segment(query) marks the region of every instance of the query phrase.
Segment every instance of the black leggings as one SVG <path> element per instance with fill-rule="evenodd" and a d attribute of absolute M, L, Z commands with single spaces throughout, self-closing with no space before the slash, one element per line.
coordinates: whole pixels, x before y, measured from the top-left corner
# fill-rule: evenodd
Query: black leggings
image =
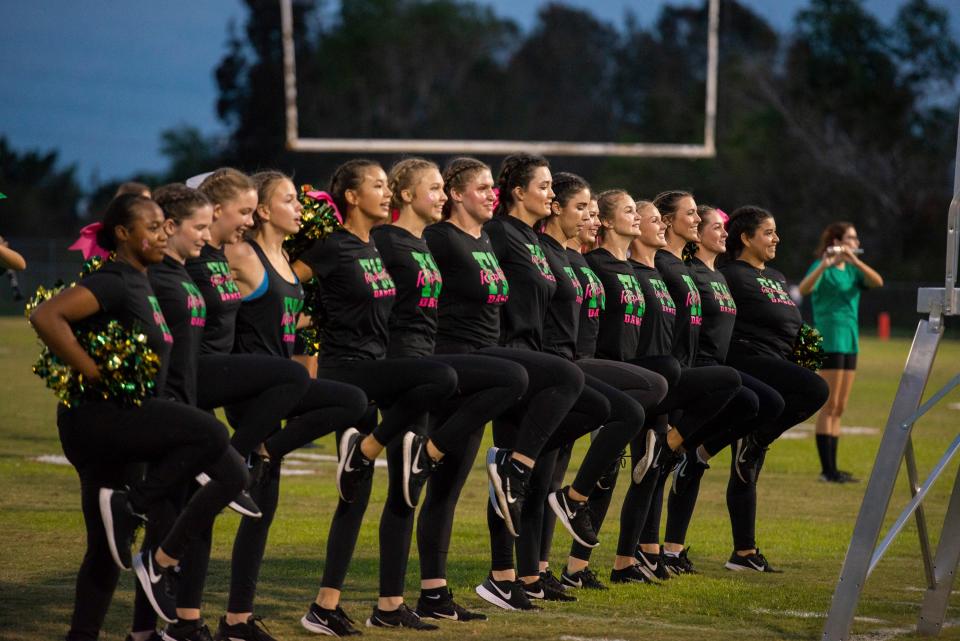
<path fill-rule="evenodd" d="M 528 380 L 525 370 L 518 365 L 486 356 L 470 355 L 436 355 L 427 358 L 452 367 L 458 376 L 457 394 L 443 403 L 443 409 L 437 412 L 428 435 L 445 455 L 441 465 L 428 479 L 428 497 L 437 484 L 436 478 L 449 464 L 456 468 L 464 462 L 455 455 L 448 460 L 448 453 L 459 452 L 465 440 L 471 440 L 476 433 L 482 434 L 484 425 L 518 401 L 526 389 Z M 388 492 L 380 523 L 380 596 L 402 596 L 412 534 L 415 510 L 407 506 L 403 496 L 403 468 L 402 443 L 396 438 L 387 448 L 388 474 Z M 447 511 L 435 501 L 424 509 L 440 507 L 427 515 L 431 520 L 427 554 L 435 559 L 442 553 L 445 562 L 456 500 L 462 487 L 462 480 L 458 487 L 445 488 L 446 493 L 455 495 Z M 454 469 L 452 475 L 441 476 L 440 481 L 453 480 L 455 484 L 460 470 Z M 426 432 L 426 425 L 420 425 L 418 431 Z M 466 471 L 474 461 L 471 457 Z M 443 553 L 438 545 L 443 542 Z"/>
<path fill-rule="evenodd" d="M 783 399 L 775 390 L 758 379 L 744 372 L 740 372 L 742 387 L 718 415 L 709 421 L 707 428 L 711 434 L 702 445 L 711 456 L 775 419 L 783 409 Z M 690 466 L 686 473 L 694 475 L 689 483 L 685 483 L 684 493 L 670 492 L 667 501 L 667 519 L 664 541 L 672 543 L 683 544 L 697 500 L 703 468 Z M 735 531 L 744 512 L 738 509 L 730 512 Z"/>
<path fill-rule="evenodd" d="M 372 361 L 319 361 L 317 378 L 330 378 L 350 382 L 363 389 L 381 411 L 381 422 L 376 424 L 376 413 L 368 414 L 362 425 L 357 426 L 361 432 L 373 434 L 377 441 L 387 446 L 388 473 L 392 492 L 384 512 L 388 521 L 392 518 L 407 519 L 412 525 L 412 517 L 404 517 L 398 506 L 406 507 L 402 495 L 402 443 L 396 437 L 422 423 L 424 415 L 431 409 L 438 407 L 456 392 L 458 383 L 456 371 L 452 367 L 437 360 L 421 358 L 395 358 Z M 358 488 L 353 503 L 339 501 L 329 531 L 325 564 L 321 583 L 322 587 L 340 590 L 344 582 L 372 487 L 372 480 Z M 458 433 L 468 434 L 481 426 L 472 425 L 473 415 L 466 411 L 444 427 L 450 440 Z M 405 570 L 408 554 L 402 554 L 402 559 L 390 558 L 385 569 L 381 563 L 381 575 L 396 576 L 398 563 Z M 394 533 L 397 539 L 388 543 L 396 550 L 409 550 L 411 525 L 407 525 L 407 533 Z M 391 503 L 397 508 L 396 513 L 389 507 Z"/>
<path fill-rule="evenodd" d="M 75 604 L 68 639 L 96 639 L 120 575 L 108 548 L 99 508 L 99 488 L 104 487 L 121 487 L 127 479 L 126 468 L 129 463 L 149 462 L 145 476 L 130 487 L 130 500 L 134 509 L 143 513 L 150 512 L 188 479 L 204 470 L 213 480 L 188 502 L 161 543 L 165 552 L 177 559 L 182 557 L 192 534 L 208 528 L 217 514 L 247 483 L 247 474 L 240 457 L 228 449 L 228 435 L 223 425 L 209 414 L 176 402 L 151 399 L 138 408 L 122 408 L 110 402 L 90 403 L 59 413 L 58 426 L 64 453 L 78 471 L 81 483 L 81 504 L 87 532 L 87 549 L 77 577 Z"/>
<path fill-rule="evenodd" d="M 753 433 L 761 445 L 768 446 L 783 432 L 815 414 L 826 401 L 829 395 L 829 389 L 825 381 L 817 374 L 783 359 L 764 356 L 742 355 L 730 353 L 727 362 L 748 375 L 760 379 L 778 394 L 783 405 L 782 411 L 774 418 L 760 425 Z M 735 550 L 750 550 L 756 548 L 755 531 L 757 498 L 755 483 L 742 483 L 738 477 L 732 459 L 730 477 L 727 488 L 727 503 L 730 516 Z"/>
<path fill-rule="evenodd" d="M 306 395 L 310 380 L 305 368 L 293 360 L 262 354 L 207 354 L 198 358 L 198 407 L 207 410 L 228 406 L 244 401 L 242 413 L 235 414 L 231 421 L 234 433 L 230 443 L 245 458 L 277 429 L 282 419 L 293 414 L 293 408 Z"/>
<path fill-rule="evenodd" d="M 227 610 L 232 613 L 252 612 L 257 582 L 270 527 L 277 508 L 282 457 L 294 450 L 320 437 L 333 432 L 339 434 L 359 420 L 367 412 L 368 403 L 366 395 L 356 386 L 329 380 L 311 380 L 306 394 L 292 410 L 285 426 L 275 432 L 263 442 L 271 460 L 268 473 L 257 486 L 251 488 L 250 493 L 263 515 L 258 519 L 242 517 L 235 540 L 232 554 L 230 591 Z M 227 407 L 227 414 L 232 423 L 241 419 L 250 406 L 248 402 Z M 199 607 L 199 600 L 197 605 L 183 605 L 180 607 Z M 193 597 L 201 591 L 194 591 Z"/>

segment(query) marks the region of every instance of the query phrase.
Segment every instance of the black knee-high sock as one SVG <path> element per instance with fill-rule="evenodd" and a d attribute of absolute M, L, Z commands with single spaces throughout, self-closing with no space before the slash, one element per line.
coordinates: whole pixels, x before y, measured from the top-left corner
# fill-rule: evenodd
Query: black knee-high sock
<path fill-rule="evenodd" d="M 816 434 L 816 445 L 822 468 L 822 474 L 826 475 L 830 475 L 833 471 L 831 452 L 830 436 L 826 434 Z"/>
<path fill-rule="evenodd" d="M 834 473 L 838 473 L 839 468 L 837 462 L 837 453 L 839 437 L 830 435 L 829 437 L 829 447 L 831 468 Z"/>

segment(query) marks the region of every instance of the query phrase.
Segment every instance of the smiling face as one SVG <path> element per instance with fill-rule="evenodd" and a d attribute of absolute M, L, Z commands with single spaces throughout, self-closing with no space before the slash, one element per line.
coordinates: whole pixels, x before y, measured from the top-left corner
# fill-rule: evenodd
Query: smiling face
<path fill-rule="evenodd" d="M 631 196 L 623 193 L 617 200 L 610 218 L 602 223 L 608 234 L 615 235 L 630 239 L 640 235 L 640 230 L 635 201 Z"/>
<path fill-rule="evenodd" d="M 463 209 L 468 216 L 478 223 L 483 224 L 492 218 L 496 196 L 494 192 L 494 183 L 491 171 L 487 169 L 483 169 L 474 173 L 461 192 L 451 188 L 451 196 Z"/>
<path fill-rule="evenodd" d="M 590 200 L 590 202 L 585 212 L 584 226 L 578 235 L 578 239 L 581 245 L 592 246 L 597 242 L 597 234 L 600 227 L 599 213 L 599 209 L 596 198 Z"/>
<path fill-rule="evenodd" d="M 118 243 L 118 253 L 121 247 L 143 265 L 157 263 L 162 261 L 167 245 L 167 233 L 164 227 L 164 216 L 160 207 L 151 201 L 137 205 L 137 216 L 133 218 L 130 225 L 126 227 L 117 227 L 115 231 Z"/>
<path fill-rule="evenodd" d="M 678 201 L 675 211 L 669 218 L 669 224 L 671 231 L 687 242 L 695 242 L 699 240 L 698 228 L 700 221 L 700 217 L 697 212 L 697 205 L 693 198 L 689 196 L 685 196 Z"/>
<path fill-rule="evenodd" d="M 212 242 L 223 244 L 233 244 L 242 241 L 244 232 L 253 226 L 253 216 L 258 204 L 258 197 L 255 189 L 238 192 L 234 197 L 214 205 L 214 223 L 211 229 Z"/>
<path fill-rule="evenodd" d="M 411 189 L 404 189 L 401 194 L 404 203 L 408 203 L 417 215 L 421 219 L 428 225 L 439 221 L 442 217 L 443 204 L 449 199 L 443 189 L 444 183 L 439 170 L 435 168 L 429 168 L 419 172 Z"/>
<path fill-rule="evenodd" d="M 840 240 L 840 244 L 854 250 L 860 248 L 860 241 L 856 229 L 852 226 L 848 226 Z"/>
<path fill-rule="evenodd" d="M 776 231 L 775 219 L 771 216 L 762 221 L 752 236 L 748 237 L 746 233 L 740 234 L 744 249 L 741 256 L 751 257 L 763 263 L 769 262 L 775 258 L 779 238 Z"/>
<path fill-rule="evenodd" d="M 346 190 L 345 195 L 346 200 L 351 210 L 350 215 L 357 214 L 378 223 L 388 220 L 390 216 L 390 200 L 392 193 L 388 187 L 386 174 L 380 166 L 369 166 L 364 169 L 362 181 L 357 188 Z"/>
<path fill-rule="evenodd" d="M 167 219 L 164 224 L 168 238 L 167 245 L 169 253 L 182 262 L 189 258 L 198 257 L 203 247 L 211 239 L 210 230 L 213 219 L 213 206 L 208 204 L 195 209 L 190 216 L 178 222 L 172 219 Z"/>
<path fill-rule="evenodd" d="M 259 204 L 258 211 L 261 220 L 273 227 L 284 236 L 293 235 L 300 229 L 302 206 L 297 197 L 297 189 L 290 179 L 277 180 L 270 191 L 265 202 Z"/>
<path fill-rule="evenodd" d="M 648 247 L 657 249 L 668 246 L 665 237 L 665 233 L 667 227 L 660 213 L 654 205 L 651 203 L 640 208 L 637 214 L 639 221 L 639 239 L 642 244 Z"/>
<path fill-rule="evenodd" d="M 705 212 L 702 216 L 702 221 L 700 233 L 700 246 L 711 253 L 717 255 L 723 254 L 726 250 L 726 241 L 728 234 L 725 228 L 724 223 L 719 213 L 712 209 Z"/>
<path fill-rule="evenodd" d="M 555 195 L 552 189 L 552 176 L 548 167 L 542 166 L 536 168 L 532 177 L 525 188 L 517 187 L 513 191 L 514 202 L 522 205 L 526 211 L 537 219 L 541 219 L 550 215 L 551 205 Z"/>
<path fill-rule="evenodd" d="M 558 225 L 564 237 L 569 240 L 578 236 L 589 221 L 589 209 L 591 201 L 590 190 L 585 188 L 569 197 L 565 205 L 561 206 L 558 201 L 554 201 L 551 206 L 554 217 L 551 221 Z"/>

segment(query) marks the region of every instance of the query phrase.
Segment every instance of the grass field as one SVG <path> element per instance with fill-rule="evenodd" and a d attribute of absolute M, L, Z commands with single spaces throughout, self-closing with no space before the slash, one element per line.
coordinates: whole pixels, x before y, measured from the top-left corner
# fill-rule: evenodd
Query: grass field
<path fill-rule="evenodd" d="M 759 545 L 772 563 L 786 571 L 779 575 L 737 575 L 722 569 L 732 545 L 724 497 L 729 458 L 724 452 L 706 475 L 688 541 L 701 575 L 671 580 L 661 587 L 627 586 L 600 593 L 581 593 L 579 604 L 548 604 L 542 613 L 503 613 L 481 602 L 472 591 L 489 567 L 485 520 L 485 475 L 478 464 L 460 503 L 451 555 L 450 581 L 459 601 L 488 613 L 490 621 L 473 624 L 442 622 L 440 633 L 423 633 L 432 639 L 691 639 L 818 639 L 866 484 L 838 486 L 819 483 L 813 439 L 809 436 L 775 443 L 768 456 L 760 487 Z M 34 336 L 22 318 L 0 318 L 0 356 L 4 369 L 0 391 L 0 583 L 0 639 L 33 640 L 63 638 L 72 605 L 75 572 L 84 548 L 77 479 L 72 467 L 36 462 L 35 456 L 61 453 L 56 433 L 54 397 L 29 370 L 37 352 Z M 284 477 L 281 502 L 261 575 L 257 610 L 279 639 L 311 639 L 297 622 L 318 588 L 328 524 L 335 505 L 334 465 L 300 460 L 302 470 L 316 473 Z M 913 526 L 907 529 L 868 582 L 854 630 L 862 639 L 912 638 L 924 582 Z M 882 429 L 910 343 L 865 340 L 862 347 L 859 376 L 845 423 Z M 371 506 L 344 591 L 344 608 L 356 621 L 366 620 L 377 593 L 377 518 L 385 493 L 385 475 L 379 469 Z M 955 391 L 920 423 L 913 437 L 922 473 L 929 469 L 956 434 L 959 414 L 946 406 L 960 399 Z M 212 628 L 225 607 L 229 551 L 238 520 L 232 512 L 218 519 L 204 612 Z M 839 453 L 843 467 L 866 479 L 879 443 L 879 434 L 844 436 Z M 133 575 L 123 575 L 101 639 L 123 639 L 130 622 Z M 929 496 L 927 516 L 938 532 L 956 467 L 955 462 Z M 947 342 L 941 350 L 930 393 L 958 372 L 960 343 Z M 600 576 L 608 575 L 617 535 L 614 516 L 593 559 Z M 418 592 L 418 567 L 414 545 L 407 582 L 407 600 L 415 602 Z M 561 527 L 554 548 L 553 568 L 561 569 L 570 539 Z M 415 633 L 363 629 L 371 638 L 411 638 Z M 333 454 L 332 438 L 308 453 Z M 909 492 L 902 478 L 895 510 L 905 502 Z M 960 627 L 950 626 L 941 638 L 960 639 Z M 947 616 L 960 622 L 960 602 L 954 602 Z M 610 514 L 617 514 L 624 490 L 622 482 Z"/>

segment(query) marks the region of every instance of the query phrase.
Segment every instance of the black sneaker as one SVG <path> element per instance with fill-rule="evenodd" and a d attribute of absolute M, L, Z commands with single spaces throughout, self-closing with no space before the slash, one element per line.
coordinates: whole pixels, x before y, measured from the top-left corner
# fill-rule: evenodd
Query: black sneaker
<path fill-rule="evenodd" d="M 155 564 L 153 550 L 143 550 L 133 557 L 133 568 L 140 584 L 149 602 L 156 613 L 160 618 L 169 623 L 177 623 L 176 608 L 176 603 L 178 576 L 179 569 L 175 566 L 163 568 Z"/>
<path fill-rule="evenodd" d="M 300 620 L 302 626 L 310 632 L 332 636 L 341 637 L 362 634 L 353 625 L 354 621 L 347 615 L 339 605 L 332 610 L 322 608 L 315 603 L 311 603 L 307 613 Z"/>
<path fill-rule="evenodd" d="M 518 537 L 521 513 L 526 494 L 528 482 L 531 470 L 525 466 L 513 460 L 510 456 L 510 450 L 491 447 L 488 451 L 486 460 L 490 489 L 490 498 L 496 512 L 505 522 L 507 528 L 512 536 Z"/>
<path fill-rule="evenodd" d="M 496 606 L 506 610 L 536 610 L 541 609 L 531 603 L 520 581 L 495 581 L 490 574 L 484 582 L 475 588 L 476 593 L 484 600 Z"/>
<path fill-rule="evenodd" d="M 737 571 L 751 571 L 771 573 L 782 573 L 782 571 L 773 568 L 757 548 L 756 553 L 746 556 L 739 556 L 735 550 L 725 565 L 728 570 Z"/>
<path fill-rule="evenodd" d="M 543 581 L 546 588 L 556 591 L 561 591 L 565 592 L 569 588 L 559 581 L 549 568 L 539 573 L 540 579 Z"/>
<path fill-rule="evenodd" d="M 570 533 L 577 543 L 589 548 L 595 548 L 599 543 L 592 522 L 586 501 L 575 501 L 569 498 L 570 485 L 551 493 L 548 497 L 548 504 L 556 515 L 558 520 Z"/>
<path fill-rule="evenodd" d="M 596 488 L 602 491 L 606 491 L 612 489 L 615 485 L 620 469 L 626 465 L 626 451 L 621 451 L 619 456 L 601 476 L 596 483 Z"/>
<path fill-rule="evenodd" d="M 667 552 L 663 552 L 663 560 L 666 567 L 673 575 L 691 574 L 699 574 L 688 557 L 688 552 L 690 548 L 688 547 L 675 556 Z"/>
<path fill-rule="evenodd" d="M 558 589 L 552 586 L 548 586 L 542 578 L 538 578 L 534 583 L 527 584 L 520 582 L 528 598 L 532 600 L 542 600 L 564 602 L 570 602 L 577 601 L 576 597 L 567 594 L 563 588 Z"/>
<path fill-rule="evenodd" d="M 160 634 L 155 631 L 147 639 L 147 641 L 164 641 Z M 133 638 L 132 634 L 128 634 L 124 641 L 133 641 Z"/>
<path fill-rule="evenodd" d="M 854 476 L 851 472 L 843 470 L 837 470 L 836 474 L 841 478 L 843 483 L 859 483 L 860 479 Z"/>
<path fill-rule="evenodd" d="M 639 564 L 635 564 L 622 569 L 612 569 L 610 579 L 611 583 L 637 583 L 653 585 L 657 585 L 657 583 L 650 579 L 642 570 Z"/>
<path fill-rule="evenodd" d="M 647 473 L 654 465 L 658 449 L 658 441 L 656 432 L 651 429 L 647 429 L 644 435 L 645 445 L 644 455 L 638 460 L 632 471 L 632 479 L 634 484 L 640 484 Z"/>
<path fill-rule="evenodd" d="M 561 582 L 565 585 L 573 588 L 584 589 L 607 590 L 607 586 L 600 581 L 595 573 L 588 567 L 571 574 L 565 567 L 561 574 Z"/>
<path fill-rule="evenodd" d="M 679 463 L 675 469 L 673 475 L 672 492 L 675 494 L 685 494 L 693 489 L 694 484 L 698 485 L 702 477 L 706 470 L 711 469 L 708 464 L 700 462 L 695 453 L 686 452 L 682 456 Z"/>
<path fill-rule="evenodd" d="M 337 488 L 341 498 L 348 503 L 354 500 L 357 486 L 365 479 L 372 475 L 374 467 L 374 462 L 363 455 L 360 445 L 365 435 L 354 428 L 350 428 L 345 431 L 340 440 L 339 449 L 339 456 L 336 480 Z"/>
<path fill-rule="evenodd" d="M 644 551 L 638 547 L 634 555 L 638 559 L 640 567 L 649 578 L 664 581 L 672 577 L 666 566 L 663 552 L 649 553 Z"/>
<path fill-rule="evenodd" d="M 108 488 L 100 488 L 99 495 L 99 504 L 101 517 L 105 530 L 108 545 L 112 557 L 117 566 L 123 570 L 130 570 L 132 566 L 131 549 L 133 545 L 137 529 L 147 520 L 144 515 L 136 513 L 130 504 L 127 491 L 121 490 L 116 490 Z"/>
<path fill-rule="evenodd" d="M 261 627 L 262 621 L 262 617 L 256 616 L 250 616 L 246 622 L 232 625 L 228 625 L 224 616 L 220 619 L 217 632 L 213 641 L 278 641 L 269 634 L 264 627 Z"/>
<path fill-rule="evenodd" d="M 262 513 L 247 490 L 242 490 L 229 504 L 230 508 L 243 516 L 247 516 L 253 518 L 262 518 Z M 205 473 L 201 473 L 196 476 L 195 480 L 200 486 L 204 486 L 210 482 L 210 477 Z"/>
<path fill-rule="evenodd" d="M 435 471 L 439 463 L 431 459 L 427 451 L 427 437 L 413 432 L 408 432 L 404 435 L 402 448 L 403 456 L 403 491 L 404 499 L 409 508 L 413 508 L 417 506 L 422 489 L 430 474 Z"/>
<path fill-rule="evenodd" d="M 470 611 L 453 601 L 453 592 L 445 587 L 428 590 L 422 590 L 417 606 L 416 613 L 422 618 L 444 619 L 458 621 L 487 620 L 487 615 Z"/>
<path fill-rule="evenodd" d="M 751 484 L 756 482 L 768 448 L 758 444 L 751 433 L 743 438 L 736 441 L 734 453 L 735 470 L 741 482 Z"/>
<path fill-rule="evenodd" d="M 212 641 L 212 636 L 207 625 L 204 624 L 202 619 L 184 621 L 168 624 L 165 629 L 161 632 L 161 639 L 164 641 Z"/>
<path fill-rule="evenodd" d="M 401 603 L 397 609 L 393 611 L 384 611 L 375 606 L 371 615 L 366 622 L 367 627 L 406 628 L 423 631 L 434 630 L 440 629 L 436 625 L 429 623 L 423 622 L 419 616 L 404 603 Z"/>

